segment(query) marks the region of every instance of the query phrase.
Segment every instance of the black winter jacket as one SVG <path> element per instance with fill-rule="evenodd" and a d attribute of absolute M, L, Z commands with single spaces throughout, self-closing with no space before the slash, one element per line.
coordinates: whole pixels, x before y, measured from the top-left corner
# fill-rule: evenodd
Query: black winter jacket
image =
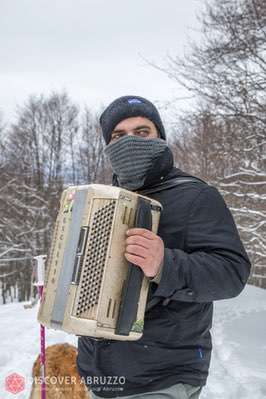
<path fill-rule="evenodd" d="M 165 247 L 164 266 L 159 284 L 150 283 L 149 299 L 159 297 L 162 301 L 145 313 L 143 337 L 137 341 L 98 340 L 87 337 L 79 337 L 77 365 L 80 374 L 99 397 L 108 397 L 123 396 L 163 389 L 180 382 L 187 383 L 196 386 L 206 384 L 212 348 L 210 332 L 213 310 L 212 301 L 229 298 L 239 295 L 249 277 L 250 263 L 241 241 L 231 214 L 218 190 L 200 181 L 185 183 L 176 187 L 149 195 L 163 205 L 158 234 L 164 241 Z M 162 180 L 167 180 L 188 175 L 173 167 Z M 170 301 L 171 295 L 175 295 L 175 299 Z"/>

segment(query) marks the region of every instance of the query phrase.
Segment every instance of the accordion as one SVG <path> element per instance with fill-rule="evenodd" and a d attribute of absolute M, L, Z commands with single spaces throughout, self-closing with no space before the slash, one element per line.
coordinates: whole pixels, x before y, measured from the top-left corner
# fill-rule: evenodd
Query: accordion
<path fill-rule="evenodd" d="M 142 336 L 149 285 L 149 280 L 138 266 L 127 262 L 124 254 L 125 250 L 126 231 L 130 228 L 141 227 L 148 229 L 156 233 L 158 229 L 161 207 L 160 203 L 150 198 L 116 187 L 97 184 L 70 187 L 62 192 L 59 212 L 57 217 L 47 264 L 43 294 L 38 315 L 38 321 L 48 327 L 65 331 L 71 334 L 118 340 L 137 340 Z"/>

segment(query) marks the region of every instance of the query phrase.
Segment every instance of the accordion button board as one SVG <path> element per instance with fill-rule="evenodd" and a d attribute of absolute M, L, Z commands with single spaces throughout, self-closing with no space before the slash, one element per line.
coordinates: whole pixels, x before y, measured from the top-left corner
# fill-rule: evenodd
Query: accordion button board
<path fill-rule="evenodd" d="M 138 266 L 128 263 L 124 255 L 125 251 L 126 231 L 133 227 L 145 227 L 157 234 L 162 206 L 159 202 L 147 197 L 116 187 L 98 184 L 87 185 L 70 187 L 62 192 L 59 210 L 55 225 L 46 268 L 44 291 L 38 315 L 39 322 L 48 327 L 65 331 L 72 334 L 118 340 L 137 340 L 143 335 L 144 317 L 149 285 L 149 280 Z"/>

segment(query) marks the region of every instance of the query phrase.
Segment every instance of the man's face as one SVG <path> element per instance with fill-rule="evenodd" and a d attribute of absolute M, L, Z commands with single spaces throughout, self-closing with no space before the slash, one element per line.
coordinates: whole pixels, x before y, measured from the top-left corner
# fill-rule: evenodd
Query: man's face
<path fill-rule="evenodd" d="M 110 143 L 115 141 L 124 136 L 128 135 L 132 135 L 147 138 L 147 139 L 152 138 L 159 138 L 159 133 L 158 135 L 157 129 L 153 122 L 148 119 L 144 117 L 131 117 L 121 121 L 121 122 L 117 124 L 112 133 Z"/>

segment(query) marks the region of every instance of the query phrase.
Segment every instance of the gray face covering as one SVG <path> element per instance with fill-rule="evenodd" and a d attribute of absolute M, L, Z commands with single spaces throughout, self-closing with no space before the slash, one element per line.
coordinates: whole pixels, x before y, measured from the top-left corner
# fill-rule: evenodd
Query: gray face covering
<path fill-rule="evenodd" d="M 158 138 L 151 139 L 134 136 L 125 136 L 110 144 L 105 149 L 105 153 L 110 160 L 114 172 L 117 176 L 118 180 L 120 186 L 129 190 L 135 190 L 141 187 L 145 180 L 147 173 L 151 167 L 155 159 L 159 157 L 159 155 L 163 153 L 167 147 L 166 141 Z"/>

